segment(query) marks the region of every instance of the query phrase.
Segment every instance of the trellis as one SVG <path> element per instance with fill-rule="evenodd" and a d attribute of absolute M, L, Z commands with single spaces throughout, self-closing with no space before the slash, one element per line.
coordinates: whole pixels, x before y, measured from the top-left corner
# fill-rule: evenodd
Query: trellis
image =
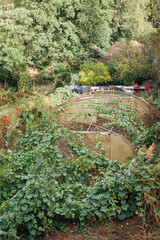
<path fill-rule="evenodd" d="M 143 121 L 146 126 L 152 125 L 156 120 L 156 116 L 154 111 L 150 105 L 143 99 L 136 96 L 118 91 L 104 91 L 94 94 L 90 93 L 81 95 L 77 95 L 76 97 L 72 98 L 66 103 L 62 105 L 57 107 L 56 110 L 64 107 L 65 111 L 61 113 L 63 114 L 65 119 L 61 122 L 65 128 L 69 128 L 71 132 L 76 133 L 81 133 L 85 134 L 89 133 L 106 135 L 108 139 L 110 145 L 111 143 L 110 136 L 113 134 L 117 134 L 122 136 L 124 141 L 130 146 L 130 142 L 122 135 L 113 131 L 113 128 L 109 129 L 98 125 L 94 122 L 93 116 L 86 120 L 89 122 L 81 121 L 77 120 L 76 118 L 71 120 L 69 116 L 79 116 L 74 109 L 79 109 L 84 113 L 82 114 L 89 112 L 89 109 L 94 109 L 93 105 L 108 104 L 112 107 L 112 103 L 116 109 L 123 110 L 123 105 L 127 107 L 132 108 L 132 110 L 136 112 Z M 73 110 L 73 112 L 69 112 L 69 108 Z M 87 109 L 87 112 L 83 111 L 83 109 Z M 74 125 L 76 125 L 76 129 L 74 129 Z M 111 148 L 109 145 L 109 150 Z"/>
<path fill-rule="evenodd" d="M 96 105 L 103 103 L 107 103 L 109 101 L 107 100 L 112 100 L 117 101 L 117 109 L 121 109 L 119 105 L 119 102 L 121 102 L 125 105 L 133 109 L 133 111 L 137 112 L 137 113 L 147 127 L 150 127 L 153 123 L 157 121 L 156 115 L 154 111 L 147 101 L 141 98 L 134 95 L 133 95 L 119 91 L 104 91 L 94 94 L 90 93 L 76 96 L 76 97 L 70 99 L 67 103 L 60 106 L 56 107 L 56 109 L 63 108 L 66 106 L 66 109 L 82 108 L 82 104 L 81 106 L 80 103 L 83 103 L 83 108 L 89 109 L 90 108 L 89 104 Z M 75 115 L 75 113 L 68 113 L 68 115 Z M 127 99 L 128 103 L 124 101 Z"/>

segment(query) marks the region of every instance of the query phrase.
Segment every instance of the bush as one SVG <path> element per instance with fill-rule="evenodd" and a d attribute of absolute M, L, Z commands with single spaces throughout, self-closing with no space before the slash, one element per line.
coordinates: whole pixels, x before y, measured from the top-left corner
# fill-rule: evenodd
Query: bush
<path fill-rule="evenodd" d="M 18 84 L 18 90 L 22 93 L 30 91 L 32 88 L 33 80 L 31 78 L 29 73 L 25 72 L 21 72 L 19 75 Z"/>
<path fill-rule="evenodd" d="M 51 106 L 52 108 L 52 109 L 58 105 L 62 104 L 69 100 L 72 96 L 71 88 L 68 86 L 64 86 L 66 87 L 58 87 L 55 91 L 54 93 L 50 93 L 49 96 L 47 96 L 43 97 L 42 102 L 42 104 L 45 104 L 45 106 Z"/>
<path fill-rule="evenodd" d="M 111 77 L 108 70 L 108 67 L 104 65 L 105 64 L 99 62 L 97 63 L 90 61 L 86 61 L 88 62 L 84 62 L 80 67 L 81 72 L 80 73 L 80 82 L 85 85 L 104 85 L 108 82 L 111 81 Z"/>
<path fill-rule="evenodd" d="M 39 75 L 38 84 L 48 84 L 54 80 L 54 71 L 49 69 L 45 69 L 41 71 L 40 70 Z"/>
<path fill-rule="evenodd" d="M 0 91 L 0 106 L 7 105 L 5 104 L 10 104 L 15 100 L 16 96 L 15 91 L 11 88 L 7 88 Z"/>
<path fill-rule="evenodd" d="M 123 85 L 124 83 L 122 77 L 119 75 L 118 70 L 118 62 L 116 61 L 109 61 L 105 64 L 108 66 L 108 70 L 111 76 L 111 80 L 112 79 L 110 83 L 112 86 L 112 84 L 115 85 Z"/>
<path fill-rule="evenodd" d="M 147 61 L 147 58 L 139 53 L 136 54 L 132 53 L 131 53 L 132 55 L 122 59 L 122 60 L 118 65 L 118 70 L 119 76 L 123 79 L 123 83 L 126 85 L 132 85 L 135 83 L 140 84 L 144 81 L 148 79 L 149 79 L 149 71 L 150 67 Z"/>

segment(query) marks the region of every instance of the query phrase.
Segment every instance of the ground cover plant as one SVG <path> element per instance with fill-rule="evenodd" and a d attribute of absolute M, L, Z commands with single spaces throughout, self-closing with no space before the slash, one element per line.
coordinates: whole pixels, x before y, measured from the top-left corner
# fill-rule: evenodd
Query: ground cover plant
<path fill-rule="evenodd" d="M 113 127 L 113 131 L 114 130 L 114 126 L 122 127 L 122 128 L 127 130 L 128 134 L 128 138 L 132 140 L 132 141 L 136 140 L 141 133 L 146 131 L 146 128 L 144 123 L 141 119 L 136 112 L 135 113 L 131 107 L 126 105 L 121 102 L 115 102 L 112 100 L 113 101 L 106 104 L 101 104 L 97 106 L 92 105 L 92 106 L 95 110 L 95 114 L 99 117 L 102 117 L 106 119 L 106 120 L 109 119 L 110 121 L 105 123 L 104 121 L 103 126 L 108 128 Z"/>
<path fill-rule="evenodd" d="M 160 59 L 160 21 L 159 14 L 160 4 L 158 0 L 143 0 L 139 1 L 113 0 L 6 0 L 0 2 L 0 104 L 0 240 L 27 239 L 36 239 L 58 229 L 63 230 L 66 223 L 74 224 L 80 227 L 91 222 L 108 221 L 114 218 L 119 222 L 135 215 L 145 223 L 148 216 L 155 220 L 158 226 L 159 217 L 160 159 L 160 133 L 159 114 L 152 116 L 152 110 L 148 115 L 148 108 L 141 118 L 130 108 L 121 103 L 113 102 L 107 105 L 91 106 L 95 112 L 86 110 L 81 113 L 78 108 L 74 108 L 79 114 L 73 115 L 73 121 L 84 116 L 85 121 L 97 119 L 96 124 L 104 130 L 118 131 L 135 144 L 137 153 L 133 160 L 122 162 L 108 160 L 101 143 L 97 143 L 95 150 L 90 148 L 83 135 L 71 132 L 61 120 L 62 113 L 65 120 L 69 118 L 66 111 L 72 96 L 70 85 L 128 85 L 136 83 L 148 85 L 153 81 L 153 85 L 158 86 L 160 79 L 159 63 Z M 149 97 L 152 103 L 160 109 L 159 92 L 157 87 Z M 89 130 L 91 122 L 85 128 Z M 62 109 L 57 107 L 61 103 Z"/>
<path fill-rule="evenodd" d="M 59 111 L 51 114 L 48 113 L 36 105 L 31 108 L 23 109 L 19 115 L 16 127 L 8 139 L 8 149 L 2 149 L 0 152 L 1 177 L 0 184 L 0 200 L 1 204 L 0 211 L 0 233 L 1 239 L 11 239 L 20 237 L 20 239 L 34 239 L 40 235 L 62 227 L 67 218 L 70 222 L 75 221 L 82 225 L 93 218 L 102 220 L 116 216 L 121 220 L 132 216 L 136 214 L 145 218 L 146 214 L 150 212 L 158 222 L 159 216 L 159 166 L 158 143 L 156 142 L 154 148 L 146 151 L 147 147 L 153 143 L 150 138 L 148 139 L 149 130 L 145 133 L 146 137 L 143 142 L 143 146 L 134 160 L 121 164 L 117 161 L 108 160 L 99 144 L 99 153 L 89 150 L 85 144 L 81 135 L 73 133 L 62 127 L 58 120 Z M 152 133 L 159 137 L 159 125 L 156 124 Z"/>
<path fill-rule="evenodd" d="M 79 102 L 78 105 L 72 103 L 66 107 L 65 113 L 67 113 L 67 109 L 69 109 L 70 115 L 68 115 L 69 119 L 75 122 L 80 120 L 85 123 L 85 121 L 91 123 L 93 119 L 94 115 L 96 118 L 96 124 L 103 127 L 104 131 L 106 129 L 112 129 L 112 131 L 116 132 L 116 128 L 120 130 L 124 130 L 127 132 L 126 137 L 130 140 L 134 142 L 138 138 L 140 134 L 144 133 L 147 129 L 146 125 L 141 118 L 143 117 L 142 113 L 134 111 L 134 107 L 133 107 L 128 104 L 110 98 L 111 99 L 95 104 Z M 61 118 L 64 120 L 66 119 L 66 115 L 62 113 L 63 117 Z M 77 111 L 77 106 L 79 109 L 78 113 Z M 74 112 L 75 110 L 76 108 L 76 112 Z"/>

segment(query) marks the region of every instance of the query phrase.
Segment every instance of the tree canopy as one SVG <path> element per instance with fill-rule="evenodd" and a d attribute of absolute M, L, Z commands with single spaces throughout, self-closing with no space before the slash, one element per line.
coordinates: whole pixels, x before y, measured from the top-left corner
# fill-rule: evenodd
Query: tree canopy
<path fill-rule="evenodd" d="M 158 28 L 160 19 L 157 11 L 159 8 L 159 4 L 157 0 L 152 1 L 146 0 L 137 1 L 119 0 L 33 0 L 19 0 L 9 1 L 0 1 L 0 30 L 1 34 L 0 41 L 0 58 L 1 80 L 7 83 L 10 78 L 12 85 L 16 85 L 22 74 L 29 66 L 38 67 L 43 70 L 46 66 L 52 65 L 56 66 L 59 63 L 64 63 L 63 67 L 75 60 L 79 56 L 89 54 L 93 51 L 93 46 L 97 47 L 103 51 L 105 51 L 113 44 L 117 41 L 127 41 L 133 38 L 139 38 L 147 33 L 152 32 L 153 27 Z"/>
<path fill-rule="evenodd" d="M 86 62 L 84 62 L 80 69 L 81 69 L 80 75 L 81 77 L 80 81 L 82 84 L 91 86 L 94 85 L 94 86 L 99 85 L 104 85 L 110 81 L 111 81 L 111 77 L 108 70 L 108 67 L 104 65 L 105 64 L 99 62 L 97 63 L 90 61 Z"/>

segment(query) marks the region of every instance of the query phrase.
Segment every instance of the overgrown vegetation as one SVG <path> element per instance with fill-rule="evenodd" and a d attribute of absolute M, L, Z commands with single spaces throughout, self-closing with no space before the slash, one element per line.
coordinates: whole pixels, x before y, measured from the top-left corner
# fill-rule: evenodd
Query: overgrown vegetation
<path fill-rule="evenodd" d="M 128 138 L 132 140 L 132 142 L 139 138 L 139 134 L 146 131 L 146 128 L 143 122 L 137 114 L 128 106 L 121 102 L 113 101 L 113 100 L 109 103 L 108 101 L 107 106 L 103 104 L 98 106 L 91 105 L 96 110 L 95 114 L 99 117 L 103 117 L 107 121 L 108 118 L 109 120 L 109 122 L 103 124 L 103 126 L 108 128 L 116 126 L 123 128 L 121 129 L 126 129 L 128 133 Z"/>
<path fill-rule="evenodd" d="M 60 228 L 59 224 L 66 220 L 79 222 L 81 225 L 85 224 L 86 220 L 90 220 L 94 217 L 101 220 L 109 217 L 116 216 L 120 219 L 129 218 L 135 214 L 144 217 L 149 211 L 158 222 L 159 198 L 159 158 L 157 148 L 159 143 L 150 137 L 150 131 L 147 131 L 143 143 L 147 148 L 154 142 L 156 147 L 147 151 L 143 148 L 135 159 L 126 163 L 121 164 L 117 161 L 108 160 L 104 154 L 91 151 L 86 147 L 81 135 L 72 133 L 68 130 L 63 128 L 58 120 L 59 111 L 50 114 L 41 109 L 37 106 L 32 106 L 34 107 L 22 110 L 18 118 L 16 128 L 9 135 L 7 141 L 8 150 L 0 150 L 1 178 L 0 185 L 1 189 L 0 194 L 1 207 L 0 209 L 1 215 L 0 222 L 2 239 L 12 239 L 21 235 L 26 239 L 33 239 L 45 232 L 49 232 L 56 228 Z M 157 123 L 154 128 L 153 135 L 159 136 L 159 126 Z"/>
<path fill-rule="evenodd" d="M 94 151 L 89 148 L 81 134 L 74 133 L 64 127 L 61 122 L 62 113 L 66 119 L 67 101 L 73 96 L 69 85 L 104 85 L 108 84 L 123 85 L 142 84 L 147 80 L 151 80 L 157 86 L 160 79 L 159 62 L 160 58 L 159 41 L 160 33 L 159 29 L 160 19 L 158 14 L 160 5 L 158 0 L 127 1 L 123 0 L 105 0 L 101 1 L 93 0 L 9 0 L 0 2 L 0 29 L 1 33 L 0 44 L 0 111 L 0 164 L 0 239 L 5 240 L 21 239 L 32 240 L 58 229 L 62 230 L 66 221 L 82 226 L 91 221 L 99 221 L 114 217 L 120 220 L 131 217 L 136 214 L 145 220 L 148 214 L 153 217 L 158 225 L 160 204 L 160 124 L 157 116 L 148 116 L 146 112 L 142 114 L 135 113 L 133 105 L 127 106 L 126 102 L 112 100 L 98 105 L 88 105 L 94 112 L 81 112 L 75 117 L 103 118 L 102 127 L 112 129 L 112 127 L 123 130 L 128 138 L 136 147 L 136 155 L 134 159 L 122 163 L 108 159 L 101 143 L 97 144 Z M 158 88 L 142 94 L 149 102 L 160 109 L 159 94 Z M 59 104 L 64 104 L 62 108 L 55 108 Z M 143 116 L 149 123 L 147 128 Z M 47 83 L 51 83 L 47 86 L 40 86 Z"/>

